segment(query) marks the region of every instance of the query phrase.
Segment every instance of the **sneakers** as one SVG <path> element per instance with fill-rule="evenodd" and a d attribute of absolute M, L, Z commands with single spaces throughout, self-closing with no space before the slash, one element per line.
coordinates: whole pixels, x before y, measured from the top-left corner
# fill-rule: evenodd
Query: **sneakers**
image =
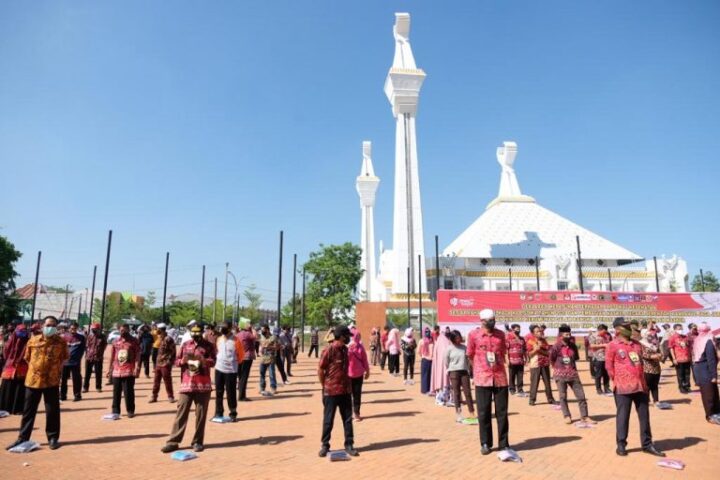
<path fill-rule="evenodd" d="M 464 419 L 462 414 L 458 412 L 456 415 L 456 423 L 462 423 Z"/>
<path fill-rule="evenodd" d="M 289 385 L 292 383 L 288 380 L 284 380 L 286 381 L 283 381 L 283 385 Z"/>
<path fill-rule="evenodd" d="M 328 452 L 329 452 L 329 447 L 325 446 L 322 446 L 318 454 L 320 458 L 321 457 L 326 457 Z"/>
<path fill-rule="evenodd" d="M 168 443 L 162 447 L 161 450 L 162 453 L 170 453 L 176 451 L 180 447 L 176 444 L 170 443 Z"/>
<path fill-rule="evenodd" d="M 261 391 L 260 394 L 261 396 L 266 397 L 272 397 L 273 395 L 273 393 L 266 391 Z"/>

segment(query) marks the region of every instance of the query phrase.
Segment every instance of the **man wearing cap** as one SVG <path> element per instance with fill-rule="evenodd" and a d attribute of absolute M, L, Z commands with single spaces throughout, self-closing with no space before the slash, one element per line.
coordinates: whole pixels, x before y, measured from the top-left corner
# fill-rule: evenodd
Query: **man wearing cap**
<path fill-rule="evenodd" d="M 111 356 L 111 364 L 107 377 L 112 376 L 113 390 L 112 413 L 119 415 L 121 399 L 124 394 L 127 417 L 132 419 L 135 415 L 135 380 L 140 374 L 141 363 L 140 362 L 140 348 L 138 340 L 131 335 L 129 326 L 126 323 L 120 326 L 120 337 L 112 343 Z"/>
<path fill-rule="evenodd" d="M 560 399 L 560 403 L 566 424 L 572 424 L 572 418 L 568 407 L 567 394 L 568 386 L 572 389 L 579 404 L 581 418 L 583 422 L 590 424 L 596 423 L 588 416 L 588 409 L 583 387 L 576 366 L 576 361 L 580 359 L 577 345 L 571 341 L 571 329 L 569 325 L 564 324 L 559 327 L 559 335 L 557 341 L 550 351 L 549 357 L 553 368 L 554 378 L 556 382 Z"/>
<path fill-rule="evenodd" d="M 323 389 L 323 404 L 324 408 L 323 427 L 321 440 L 322 444 L 319 454 L 320 457 L 325 457 L 330 449 L 330 442 L 336 409 L 340 411 L 340 415 L 343 422 L 345 440 L 344 444 L 345 450 L 350 456 L 359 456 L 358 452 L 354 447 L 354 438 L 352 420 L 351 382 L 348 376 L 348 350 L 347 346 L 350 341 L 351 334 L 349 329 L 345 326 L 338 326 L 333 331 L 334 341 L 323 351 L 318 368 L 318 377 Z"/>
<path fill-rule="evenodd" d="M 516 392 L 523 395 L 523 384 L 524 366 L 526 362 L 527 354 L 526 343 L 524 339 L 520 334 L 521 329 L 519 324 L 513 324 L 510 331 L 506 336 L 506 341 L 509 369 L 509 393 L 514 395 Z"/>
<path fill-rule="evenodd" d="M 95 387 L 97 392 L 102 392 L 102 377 L 104 353 L 107 346 L 107 341 L 106 337 L 102 332 L 100 323 L 93 323 L 86 342 L 85 363 L 85 373 L 83 391 L 85 393 L 89 392 L 90 380 L 94 370 L 95 376 Z"/>
<path fill-rule="evenodd" d="M 191 328 L 197 324 L 197 322 L 195 319 L 191 319 L 186 325 L 186 329 L 180 341 L 180 346 L 188 341 L 192 340 Z"/>
<path fill-rule="evenodd" d="M 203 338 L 201 325 L 195 324 L 191 329 L 191 340 L 182 344 L 176 364 L 181 368 L 181 383 L 177 414 L 172 429 L 170 436 L 161 451 L 167 453 L 177 450 L 186 430 L 191 406 L 195 404 L 196 431 L 192 440 L 192 447 L 195 452 L 200 452 L 204 450 L 204 434 L 207 421 L 207 414 L 212 388 L 212 381 L 210 375 L 210 369 L 215 366 L 216 356 L 215 346 Z"/>
<path fill-rule="evenodd" d="M 691 359 L 691 342 L 687 335 L 682 334 L 683 330 L 682 324 L 674 324 L 675 333 L 669 339 L 668 345 L 672 361 L 675 366 L 679 390 L 683 394 L 689 394 L 691 388 L 690 381 Z"/>
<path fill-rule="evenodd" d="M 153 403 L 157 402 L 161 381 L 164 382 L 167 395 L 170 403 L 174 403 L 175 401 L 172 380 L 172 367 L 176 359 L 176 345 L 172 337 L 167 334 L 166 326 L 163 322 L 156 326 L 156 331 L 159 341 L 155 367 L 154 368 L 154 379 L 151 398 L 149 403 Z"/>
<path fill-rule="evenodd" d="M 498 445 L 501 450 L 509 448 L 508 437 L 509 428 L 508 415 L 508 385 L 507 372 L 504 365 L 507 348 L 505 334 L 499 330 L 495 328 L 495 315 L 493 310 L 485 309 L 480 312 L 480 319 L 483 325 L 468 333 L 467 354 L 473 374 L 473 379 L 475 386 L 481 449 L 482 455 L 489 455 L 493 446 L 493 439 L 491 417 L 491 404 L 494 400 L 499 440 Z"/>
<path fill-rule="evenodd" d="M 630 323 L 622 317 L 617 317 L 612 324 L 616 332 L 616 339 L 611 342 L 606 349 L 606 368 L 613 382 L 616 408 L 616 439 L 617 445 L 616 454 L 620 456 L 627 456 L 626 450 L 629 422 L 632 405 L 634 404 L 639 419 L 642 448 L 644 452 L 664 458 L 665 454 L 657 450 L 653 444 L 650 424 L 648 388 L 645 379 L 642 360 L 642 348 L 640 343 L 632 339 L 632 331 Z"/>

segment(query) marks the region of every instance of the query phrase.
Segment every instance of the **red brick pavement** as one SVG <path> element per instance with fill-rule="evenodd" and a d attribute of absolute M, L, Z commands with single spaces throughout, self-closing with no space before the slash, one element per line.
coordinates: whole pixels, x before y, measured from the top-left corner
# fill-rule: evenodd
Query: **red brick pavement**
<path fill-rule="evenodd" d="M 14 479 L 25 478 L 81 479 L 91 475 L 96 479 L 215 478 L 317 478 L 329 473 L 352 478 L 478 478 L 533 479 L 613 478 L 617 479 L 716 478 L 720 469 L 720 428 L 704 422 L 699 395 L 679 395 L 671 371 L 664 377 L 660 395 L 674 404 L 673 411 L 650 410 L 655 443 L 672 458 L 682 459 L 688 465 L 683 473 L 655 466 L 657 459 L 638 451 L 639 437 L 636 418 L 632 416 L 628 457 L 620 458 L 614 454 L 614 407 L 612 398 L 596 396 L 587 371 L 582 371 L 591 414 L 600 421 L 595 429 L 581 429 L 563 424 L 561 414 L 544 403 L 529 408 L 526 399 L 510 397 L 510 442 L 523 456 L 523 464 L 502 463 L 493 455 L 484 457 L 479 454 L 478 427 L 455 425 L 453 409 L 435 406 L 433 399 L 419 395 L 419 385 L 405 387 L 401 378 L 392 378 L 375 367 L 365 389 L 363 409 L 364 421 L 355 425 L 356 446 L 362 454 L 348 462 L 333 463 L 317 457 L 322 415 L 321 398 L 315 374 L 316 363 L 303 357 L 295 367 L 291 385 L 282 387 L 277 397 L 262 400 L 257 394 L 257 367 L 250 385 L 253 402 L 240 403 L 238 424 L 207 424 L 206 451 L 199 454 L 199 458 L 185 463 L 174 461 L 160 451 L 174 418 L 175 406 L 166 402 L 162 391 L 160 403 L 148 404 L 151 381 L 141 377 L 137 386 L 137 417 L 111 422 L 100 420 L 110 410 L 111 392 L 86 394 L 81 403 L 65 402 L 62 406 L 62 448 L 52 452 L 47 447 L 44 434 L 44 417 L 39 414 L 33 438 L 42 442 L 41 450 L 25 455 L 0 452 L 2 478 Z M 0 419 L 0 445 L 4 446 L 16 438 L 19 417 Z M 342 426 L 337 418 L 333 446 L 342 446 Z M 191 421 L 184 444 L 189 443 L 193 429 Z M 571 411 L 577 416 L 577 404 L 571 404 Z"/>

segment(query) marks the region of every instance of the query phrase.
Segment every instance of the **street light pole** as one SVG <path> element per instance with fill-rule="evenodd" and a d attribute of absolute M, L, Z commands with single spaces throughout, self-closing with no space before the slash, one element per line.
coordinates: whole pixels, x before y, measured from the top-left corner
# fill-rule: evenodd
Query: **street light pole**
<path fill-rule="evenodd" d="M 225 267 L 226 265 L 225 280 L 224 292 L 223 311 L 223 322 L 225 321 L 226 317 L 225 313 L 226 309 L 227 301 L 228 280 L 229 266 L 229 262 L 226 262 Z"/>

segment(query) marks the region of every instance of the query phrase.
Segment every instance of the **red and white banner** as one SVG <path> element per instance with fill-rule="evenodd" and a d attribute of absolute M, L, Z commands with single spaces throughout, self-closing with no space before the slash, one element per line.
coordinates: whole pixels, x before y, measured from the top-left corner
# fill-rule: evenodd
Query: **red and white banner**
<path fill-rule="evenodd" d="M 681 324 L 706 322 L 711 325 L 716 334 L 720 333 L 720 293 L 647 293 L 550 291 L 546 292 L 510 291 L 439 290 L 437 298 L 438 320 L 442 328 L 449 326 L 464 333 L 480 325 L 479 314 L 482 309 L 489 308 L 495 310 L 497 325 L 519 323 L 526 333 L 530 324 L 545 324 L 547 328 L 546 334 L 552 336 L 557 335 L 557 328 L 562 324 L 569 324 L 575 334 L 584 335 L 588 329 L 602 323 L 611 327 L 614 318 L 620 316 L 630 319 L 653 321 L 657 323 Z"/>

